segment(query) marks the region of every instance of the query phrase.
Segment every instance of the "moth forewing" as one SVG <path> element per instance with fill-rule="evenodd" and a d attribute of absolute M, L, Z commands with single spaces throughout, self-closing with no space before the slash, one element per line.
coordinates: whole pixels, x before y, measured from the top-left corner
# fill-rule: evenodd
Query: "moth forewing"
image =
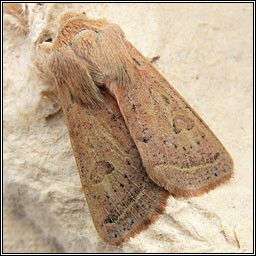
<path fill-rule="evenodd" d="M 82 103 L 72 92 L 69 88 L 77 84 L 66 84 L 76 81 L 76 78 L 65 79 L 67 71 L 71 77 L 76 74 L 71 72 L 78 62 L 71 61 L 66 47 L 59 49 L 57 53 L 53 50 L 51 54 L 51 66 L 57 76 L 56 79 L 59 96 L 70 138 L 81 180 L 82 185 L 94 224 L 101 238 L 106 242 L 113 245 L 118 245 L 123 242 L 134 236 L 156 219 L 159 214 L 164 210 L 169 193 L 165 190 L 154 183 L 149 177 L 143 166 L 140 156 L 125 124 L 122 116 L 115 100 L 108 92 L 102 92 L 101 97 L 104 103 L 97 107 L 92 107 Z M 58 61 L 58 66 L 53 66 L 56 58 L 55 54 L 62 56 L 62 62 Z"/>
<path fill-rule="evenodd" d="M 233 162 L 230 156 L 224 147 L 214 134 L 198 115 L 181 96 L 163 77 L 151 64 L 148 60 L 144 57 L 127 41 L 126 46 L 132 59 L 136 60 L 136 75 L 133 86 L 128 88 L 116 85 L 113 91 L 128 128 L 141 156 L 144 165 L 149 175 L 159 186 L 163 187 L 170 192 L 178 196 L 193 196 L 203 194 L 231 177 L 233 173 Z"/>

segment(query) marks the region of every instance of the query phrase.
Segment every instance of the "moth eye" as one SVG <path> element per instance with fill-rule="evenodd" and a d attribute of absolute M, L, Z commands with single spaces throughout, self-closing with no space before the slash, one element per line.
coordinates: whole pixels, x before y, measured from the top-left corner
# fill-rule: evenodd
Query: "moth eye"
<path fill-rule="evenodd" d="M 40 34 L 39 39 L 38 37 L 37 42 L 39 45 L 46 42 L 47 43 L 51 43 L 53 40 L 53 35 L 50 30 L 46 29 L 44 29 Z"/>
<path fill-rule="evenodd" d="M 53 41 L 51 37 L 47 38 L 49 39 L 44 40 L 44 42 L 52 42 Z"/>

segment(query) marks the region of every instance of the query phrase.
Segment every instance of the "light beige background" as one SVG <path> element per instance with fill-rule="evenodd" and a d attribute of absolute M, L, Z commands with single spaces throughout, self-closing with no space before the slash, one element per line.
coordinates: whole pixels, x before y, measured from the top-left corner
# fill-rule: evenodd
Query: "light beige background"
<path fill-rule="evenodd" d="M 164 252 L 168 253 L 181 252 L 253 252 L 253 228 L 252 197 L 253 193 L 252 138 L 252 32 L 253 10 L 252 4 L 134 4 L 109 4 L 105 3 L 85 4 L 32 4 L 20 5 L 24 12 L 20 15 L 4 14 L 4 82 L 3 86 L 4 106 L 4 252 Z M 154 65 L 183 96 L 206 122 L 225 146 L 233 158 L 235 166 L 235 175 L 231 181 L 200 197 L 188 199 L 177 199 L 170 196 L 166 210 L 153 225 L 129 242 L 120 247 L 108 246 L 100 240 L 92 223 L 84 197 L 63 117 L 61 113 L 48 121 L 43 118 L 54 110 L 54 103 L 40 93 L 51 86 L 37 75 L 31 59 L 36 40 L 47 30 L 54 38 L 60 14 L 68 10 L 85 11 L 89 18 L 105 18 L 120 25 L 129 40 L 147 57 L 161 56 Z"/>

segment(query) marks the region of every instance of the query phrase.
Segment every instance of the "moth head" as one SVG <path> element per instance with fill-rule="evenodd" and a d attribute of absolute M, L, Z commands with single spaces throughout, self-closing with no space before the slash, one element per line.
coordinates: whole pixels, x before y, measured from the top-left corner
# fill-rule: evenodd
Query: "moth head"
<path fill-rule="evenodd" d="M 49 57 L 52 50 L 53 42 L 52 44 L 53 33 L 47 29 L 43 29 L 36 41 L 34 43 L 31 57 L 33 62 L 40 77 L 48 84 L 54 84 L 54 78 L 49 68 Z"/>

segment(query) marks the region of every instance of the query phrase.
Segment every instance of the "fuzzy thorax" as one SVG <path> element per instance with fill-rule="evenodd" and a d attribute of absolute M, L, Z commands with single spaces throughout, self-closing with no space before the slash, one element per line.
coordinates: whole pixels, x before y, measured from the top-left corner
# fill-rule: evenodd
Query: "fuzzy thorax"
<path fill-rule="evenodd" d="M 53 45 L 53 49 L 51 53 L 50 67 L 56 79 L 59 86 L 68 86 L 73 99 L 87 106 L 95 106 L 101 102 L 101 96 L 99 87 L 105 86 L 107 87 L 115 85 L 118 86 L 128 86 L 132 84 L 134 77 L 134 63 L 130 55 L 126 45 L 126 40 L 124 34 L 118 25 L 110 24 L 104 20 L 89 20 L 83 15 L 74 16 L 73 12 L 72 14 L 63 16 L 61 22 L 59 33 Z"/>

